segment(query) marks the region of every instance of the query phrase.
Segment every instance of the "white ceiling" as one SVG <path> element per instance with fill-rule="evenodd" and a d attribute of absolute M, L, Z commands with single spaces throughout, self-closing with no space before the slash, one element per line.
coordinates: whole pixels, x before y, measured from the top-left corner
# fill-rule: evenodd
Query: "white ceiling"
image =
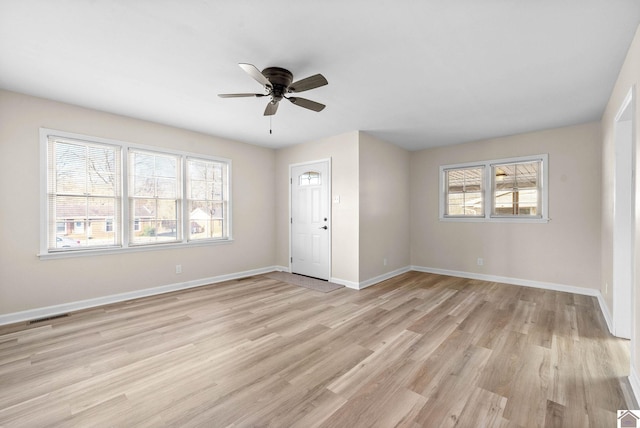
<path fill-rule="evenodd" d="M 640 19 L 640 0 L 457 0 L 441 1 L 301 0 L 0 0 L 0 88 L 11 90 L 274 148 L 300 143 L 359 129 L 411 150 L 599 120 Z M 269 134 L 269 118 L 262 116 L 267 99 L 245 98 L 221 99 L 216 94 L 232 92 L 261 92 L 261 87 L 237 66 L 240 61 L 254 64 L 260 69 L 274 65 L 292 70 L 296 80 L 321 72 L 330 84 L 300 95 L 328 105 L 319 114 L 284 101 L 273 121 L 273 135 Z"/>

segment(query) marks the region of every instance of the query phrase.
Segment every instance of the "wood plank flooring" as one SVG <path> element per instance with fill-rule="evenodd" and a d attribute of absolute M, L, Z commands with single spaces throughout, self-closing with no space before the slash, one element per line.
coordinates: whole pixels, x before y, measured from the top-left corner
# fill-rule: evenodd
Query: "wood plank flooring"
<path fill-rule="evenodd" d="M 235 427 L 271 426 L 278 427 L 596 427 L 615 426 L 617 409 L 636 408 L 626 380 L 629 365 L 628 342 L 609 336 L 594 297 L 414 272 L 410 272 L 361 291 L 343 289 L 325 294 L 259 276 L 72 313 L 67 317 L 36 324 L 0 328 L 0 426 L 40 427 L 44 426 Z"/>

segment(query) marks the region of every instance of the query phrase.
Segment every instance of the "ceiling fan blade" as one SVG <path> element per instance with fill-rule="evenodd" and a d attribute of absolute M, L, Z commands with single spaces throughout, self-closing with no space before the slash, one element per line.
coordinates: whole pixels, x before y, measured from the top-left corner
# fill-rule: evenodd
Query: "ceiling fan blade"
<path fill-rule="evenodd" d="M 288 97 L 289 101 L 298 106 L 318 112 L 322 110 L 326 107 L 325 105 L 314 101 L 303 98 L 293 97 Z"/>
<path fill-rule="evenodd" d="M 291 84 L 288 88 L 290 92 L 302 92 L 329 84 L 324 76 L 320 74 L 317 74 L 312 76 L 302 79 Z"/>
<path fill-rule="evenodd" d="M 268 79 L 262 74 L 260 70 L 255 67 L 254 65 L 245 63 L 240 63 L 239 66 L 248 74 L 254 79 L 259 82 L 263 86 L 267 86 L 271 87 L 272 86 Z"/>
<path fill-rule="evenodd" d="M 274 102 L 276 103 L 271 102 L 269 103 L 268 103 L 264 112 L 264 116 L 268 116 L 275 115 L 277 111 L 279 104 L 279 102 Z"/>
<path fill-rule="evenodd" d="M 265 96 L 265 94 L 253 93 L 235 93 L 233 94 L 218 94 L 219 97 L 224 98 L 244 97 L 261 97 Z"/>

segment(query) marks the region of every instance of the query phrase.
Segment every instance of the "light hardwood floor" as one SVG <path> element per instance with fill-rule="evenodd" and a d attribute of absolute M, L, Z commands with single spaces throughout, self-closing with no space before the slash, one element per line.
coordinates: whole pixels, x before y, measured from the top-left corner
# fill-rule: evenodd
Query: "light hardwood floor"
<path fill-rule="evenodd" d="M 518 427 L 604 427 L 615 426 L 617 409 L 637 408 L 628 392 L 628 342 L 609 336 L 594 297 L 414 272 L 410 272 L 361 291 L 344 289 L 324 294 L 259 276 L 78 312 L 64 318 L 26 326 L 10 326 L 0 329 L 0 426 L 160 426 L 390 427 Z"/>

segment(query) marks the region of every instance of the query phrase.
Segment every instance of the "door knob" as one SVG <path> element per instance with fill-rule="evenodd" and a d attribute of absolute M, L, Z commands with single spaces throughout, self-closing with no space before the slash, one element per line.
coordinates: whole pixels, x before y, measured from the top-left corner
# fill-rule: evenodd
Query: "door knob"
<path fill-rule="evenodd" d="M 328 228 L 326 225 L 325 226 L 318 228 L 321 229 L 327 230 Z"/>

